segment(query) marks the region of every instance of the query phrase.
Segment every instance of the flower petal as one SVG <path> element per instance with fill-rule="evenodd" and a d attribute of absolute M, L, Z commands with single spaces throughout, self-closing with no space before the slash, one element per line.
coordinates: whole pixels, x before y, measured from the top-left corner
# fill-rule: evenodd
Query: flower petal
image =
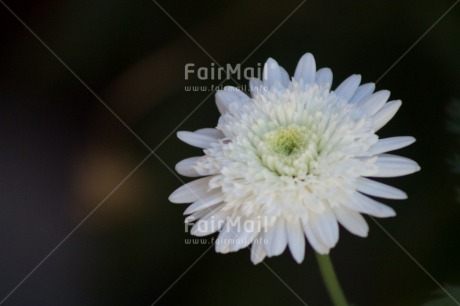
<path fill-rule="evenodd" d="M 251 261 L 255 264 L 261 263 L 266 256 L 266 255 L 263 242 L 264 241 L 262 233 L 260 233 L 255 239 L 256 241 L 252 243 L 251 250 Z"/>
<path fill-rule="evenodd" d="M 312 215 L 309 222 L 314 235 L 316 236 L 316 238 L 329 248 L 334 247 L 338 241 L 339 231 L 337 221 L 332 211 L 326 209 L 325 213 Z"/>
<path fill-rule="evenodd" d="M 241 226 L 241 228 L 236 234 L 234 237 L 234 242 L 230 247 L 229 252 L 234 252 L 246 247 L 251 244 L 254 239 L 258 234 L 258 232 L 256 231 L 252 231 L 248 229 L 243 226 Z"/>
<path fill-rule="evenodd" d="M 324 255 L 329 253 L 330 248 L 326 246 L 323 242 L 319 240 L 313 232 L 309 219 L 301 217 L 301 219 L 304 231 L 307 238 L 310 244 L 314 249 L 317 253 Z"/>
<path fill-rule="evenodd" d="M 270 228 L 269 228 L 265 234 L 265 238 L 267 239 L 267 243 L 265 246 L 265 251 L 269 257 L 274 256 L 280 255 L 285 249 L 287 244 L 287 236 L 285 224 L 285 221 L 283 217 L 277 217 L 274 225 Z"/>
<path fill-rule="evenodd" d="M 231 244 L 235 242 L 234 240 L 235 238 L 236 233 L 232 227 L 228 225 L 228 222 L 221 230 L 215 243 L 215 249 L 217 253 L 220 253 L 225 254 L 229 252 L 230 252 L 230 250 Z"/>
<path fill-rule="evenodd" d="M 200 157 L 191 157 L 183 160 L 176 164 L 175 169 L 178 173 L 184 176 L 190 177 L 194 177 L 201 176 L 193 167 L 195 166 L 197 162 L 203 160 L 203 156 L 198 156 Z"/>
<path fill-rule="evenodd" d="M 316 70 L 316 65 L 315 60 L 312 54 L 311 53 L 307 53 L 303 55 L 299 61 L 295 71 L 294 78 L 297 82 L 303 80 L 304 83 L 311 83 L 315 82 Z"/>
<path fill-rule="evenodd" d="M 220 113 L 223 114 L 230 111 L 230 105 L 235 104 L 241 106 L 250 101 L 250 98 L 242 91 L 235 87 L 227 86 L 222 90 L 217 91 L 215 96 L 216 100 L 216 104 Z"/>
<path fill-rule="evenodd" d="M 264 84 L 269 88 L 277 86 L 287 87 L 289 84 L 289 77 L 286 71 L 281 67 L 278 64 L 274 59 L 270 58 L 266 62 L 263 69 L 263 78 Z"/>
<path fill-rule="evenodd" d="M 316 73 L 316 82 L 319 84 L 325 84 L 332 85 L 333 77 L 333 76 L 332 72 L 330 68 L 320 68 Z"/>
<path fill-rule="evenodd" d="M 337 87 L 335 91 L 334 91 L 336 95 L 348 101 L 352 98 L 356 91 L 361 81 L 361 75 L 352 75 L 346 79 Z"/>
<path fill-rule="evenodd" d="M 362 177 L 358 179 L 358 186 L 357 190 L 363 193 L 373 196 L 382 198 L 393 199 L 407 199 L 407 194 L 404 192 L 398 189 L 376 181 Z"/>
<path fill-rule="evenodd" d="M 350 101 L 350 103 L 358 103 L 369 96 L 374 92 L 375 88 L 375 84 L 373 83 L 367 83 L 358 87 L 358 88 L 353 96 Z"/>
<path fill-rule="evenodd" d="M 403 103 L 399 100 L 394 100 L 396 101 L 391 101 L 387 103 L 374 115 L 373 120 L 373 126 L 376 131 L 377 131 L 389 122 L 394 116 L 402 104 Z"/>
<path fill-rule="evenodd" d="M 203 128 L 195 131 L 195 133 L 196 133 L 212 137 L 216 139 L 219 139 L 224 137 L 224 134 L 219 130 L 215 128 Z"/>
<path fill-rule="evenodd" d="M 256 95 L 265 93 L 267 90 L 267 88 L 261 80 L 255 78 L 251 78 L 249 81 L 249 86 L 250 92 L 252 97 L 255 97 Z"/>
<path fill-rule="evenodd" d="M 371 176 L 376 177 L 394 177 L 406 175 L 411 174 L 420 170 L 420 166 L 416 162 L 412 160 L 407 158 L 389 154 L 380 154 L 374 165 L 378 167 L 378 172 Z"/>
<path fill-rule="evenodd" d="M 367 223 L 360 213 L 354 211 L 345 207 L 335 207 L 334 210 L 335 215 L 339 222 L 343 226 L 351 233 L 360 237 L 367 237 L 369 228 Z"/>
<path fill-rule="evenodd" d="M 393 137 L 382 139 L 381 139 L 374 145 L 369 149 L 369 153 L 376 155 L 378 154 L 396 150 L 410 145 L 411 144 L 415 142 L 415 138 L 410 136 L 399 136 L 397 137 Z"/>
<path fill-rule="evenodd" d="M 173 203 L 190 203 L 195 201 L 201 197 L 205 196 L 209 189 L 209 182 L 212 177 L 211 175 L 210 177 L 206 177 L 195 180 L 183 185 L 174 191 L 169 197 L 169 201 Z"/>
<path fill-rule="evenodd" d="M 282 67 L 280 65 L 281 75 L 281 81 L 282 85 L 286 88 L 288 87 L 290 83 L 290 79 L 289 75 L 286 70 Z"/>
<path fill-rule="evenodd" d="M 199 219 L 205 216 L 211 212 L 215 212 L 217 210 L 214 208 L 207 208 L 209 209 L 204 209 L 196 212 L 190 215 L 189 215 L 184 219 L 184 223 L 186 223 L 190 224 Z"/>
<path fill-rule="evenodd" d="M 213 190 L 212 190 L 205 195 L 199 198 L 184 211 L 184 215 L 190 214 L 203 209 L 219 204 L 224 200 L 224 196 L 221 190 L 217 189 Z"/>
<path fill-rule="evenodd" d="M 350 201 L 343 203 L 351 209 L 361 213 L 365 213 L 372 216 L 383 218 L 388 217 L 392 217 L 396 215 L 395 211 L 390 207 L 382 204 L 372 199 L 371 199 L 364 195 L 357 192 Z"/>
<path fill-rule="evenodd" d="M 177 137 L 184 142 L 192 146 L 205 149 L 210 148 L 212 143 L 214 143 L 218 142 L 218 138 L 214 136 L 208 135 L 201 132 L 196 131 L 196 132 L 183 131 L 179 131 L 178 133 L 177 131 Z"/>
<path fill-rule="evenodd" d="M 377 92 L 362 100 L 357 104 L 359 108 L 367 114 L 367 115 L 372 116 L 378 112 L 384 105 L 387 101 L 390 95 L 390 91 L 386 90 L 382 90 Z"/>
<path fill-rule="evenodd" d="M 254 239 L 258 234 L 258 231 L 254 231 L 246 227 L 245 222 L 253 222 L 253 220 L 241 218 L 236 218 L 232 220 L 228 220 L 226 224 L 221 228 L 219 236 L 216 242 L 216 252 L 223 253 L 234 252 L 246 247 L 251 244 Z"/>
<path fill-rule="evenodd" d="M 222 210 L 213 209 L 195 223 L 190 232 L 190 234 L 199 237 L 209 235 L 221 229 L 224 225 L 226 221 L 227 217 L 227 212 L 222 212 Z"/>
<path fill-rule="evenodd" d="M 304 259 L 305 251 L 305 235 L 301 225 L 300 219 L 295 219 L 287 222 L 286 227 L 289 248 L 291 252 L 292 256 L 293 256 L 297 263 L 301 263 Z"/>

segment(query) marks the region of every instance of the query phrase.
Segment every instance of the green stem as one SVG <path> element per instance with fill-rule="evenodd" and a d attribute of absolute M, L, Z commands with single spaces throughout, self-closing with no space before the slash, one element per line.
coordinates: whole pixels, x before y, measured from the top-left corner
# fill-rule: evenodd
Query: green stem
<path fill-rule="evenodd" d="M 335 306 L 348 306 L 345 296 L 338 281 L 330 258 L 328 255 L 324 255 L 316 254 L 316 256 L 322 276 L 327 289 L 332 300 Z"/>

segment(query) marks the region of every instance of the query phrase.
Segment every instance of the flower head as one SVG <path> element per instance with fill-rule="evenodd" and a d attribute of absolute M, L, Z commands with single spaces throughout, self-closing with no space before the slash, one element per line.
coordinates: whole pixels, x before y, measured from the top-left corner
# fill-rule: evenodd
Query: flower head
<path fill-rule="evenodd" d="M 176 169 L 182 176 L 203 177 L 184 185 L 171 194 L 170 201 L 176 203 L 193 203 L 184 211 L 189 216 L 185 221 L 195 221 L 190 234 L 202 236 L 220 231 L 215 250 L 222 253 L 236 251 L 251 244 L 251 260 L 258 264 L 263 258 L 281 254 L 288 245 L 296 262 L 303 262 L 306 238 L 317 253 L 326 254 L 336 245 L 339 235 L 339 223 L 353 234 L 363 237 L 367 236 L 368 226 L 361 213 L 377 217 L 390 217 L 396 215 L 393 209 L 367 196 L 391 199 L 404 199 L 408 196 L 403 191 L 368 178 L 369 177 L 393 177 L 410 174 L 420 169 L 415 161 L 386 153 L 409 145 L 416 140 L 409 136 L 380 139 L 375 133 L 395 115 L 401 104 L 400 100 L 387 102 L 391 92 L 384 90 L 374 93 L 375 85 L 371 83 L 360 85 L 360 75 L 352 75 L 331 92 L 332 73 L 329 68 L 316 69 L 315 59 L 308 52 L 300 59 L 293 78 L 289 79 L 287 72 L 271 58 L 265 63 L 262 80 L 254 79 L 250 81 L 251 97 L 232 86 L 216 93 L 216 103 L 221 114 L 216 128 L 206 128 L 191 132 L 179 132 L 178 137 L 187 144 L 204 149 L 204 156 L 188 158 L 178 163 Z"/>

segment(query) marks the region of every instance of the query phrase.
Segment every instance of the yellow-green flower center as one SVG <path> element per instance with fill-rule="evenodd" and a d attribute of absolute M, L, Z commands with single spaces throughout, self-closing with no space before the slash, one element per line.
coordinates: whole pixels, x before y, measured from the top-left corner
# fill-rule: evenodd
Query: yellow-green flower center
<path fill-rule="evenodd" d="M 262 140 L 259 144 L 257 150 L 263 164 L 269 169 L 277 174 L 298 177 L 303 177 L 308 174 L 311 162 L 315 160 L 318 154 L 317 149 L 317 139 L 316 134 L 311 131 L 305 126 L 291 125 L 287 127 L 280 127 L 263 135 Z"/>
<path fill-rule="evenodd" d="M 287 156 L 294 154 L 300 149 L 304 147 L 307 143 L 307 138 L 306 140 L 307 132 L 304 127 L 293 126 L 289 126 L 288 128 L 282 128 L 277 130 L 266 134 L 265 137 L 267 144 L 271 147 L 274 152 Z"/>

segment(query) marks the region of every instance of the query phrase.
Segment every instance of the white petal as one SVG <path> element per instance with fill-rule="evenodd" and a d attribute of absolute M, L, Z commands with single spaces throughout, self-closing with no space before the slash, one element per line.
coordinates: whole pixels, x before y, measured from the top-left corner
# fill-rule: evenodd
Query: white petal
<path fill-rule="evenodd" d="M 231 244 L 235 242 L 234 241 L 236 233 L 232 227 L 227 224 L 229 223 L 227 223 L 220 232 L 218 236 L 218 238 L 215 243 L 215 248 L 216 252 L 225 254 L 229 252 L 230 250 Z"/>
<path fill-rule="evenodd" d="M 245 101 L 249 100 L 249 98 L 246 93 L 245 93 L 238 88 L 233 86 L 225 86 L 223 89 L 223 91 L 234 95 L 237 100 Z"/>
<path fill-rule="evenodd" d="M 255 78 L 251 78 L 249 81 L 249 86 L 250 92 L 252 97 L 255 97 L 256 95 L 265 93 L 267 90 L 266 86 L 264 86 L 264 83 L 260 80 Z"/>
<path fill-rule="evenodd" d="M 420 170 L 420 166 L 416 162 L 412 160 L 407 158 L 394 155 L 386 154 L 378 155 L 378 158 L 375 164 L 378 168 L 377 174 L 371 176 L 376 177 L 394 177 L 406 175 L 416 172 Z"/>
<path fill-rule="evenodd" d="M 305 236 L 299 219 L 295 219 L 287 223 L 286 226 L 288 241 L 289 248 L 291 252 L 292 256 L 293 256 L 297 263 L 301 263 L 303 261 L 305 253 Z"/>
<path fill-rule="evenodd" d="M 318 240 L 323 242 L 327 247 L 331 248 L 335 246 L 338 241 L 339 233 L 338 225 L 337 220 L 334 215 L 331 211 L 325 211 L 323 214 L 313 215 L 312 214 L 309 222 L 314 235 L 315 235 Z"/>
<path fill-rule="evenodd" d="M 287 244 L 287 236 L 284 218 L 282 217 L 277 217 L 277 219 L 272 227 L 268 229 L 264 236 L 268 240 L 265 246 L 265 251 L 269 257 L 274 256 L 280 255 L 285 249 Z"/>
<path fill-rule="evenodd" d="M 280 65 L 281 75 L 281 81 L 282 85 L 286 88 L 288 87 L 290 83 L 290 79 L 289 75 L 286 70 L 282 67 Z"/>
<path fill-rule="evenodd" d="M 249 220 L 239 218 L 241 219 L 229 220 L 221 230 L 219 236 L 217 241 L 216 239 L 216 251 L 220 253 L 234 252 L 246 247 L 251 244 L 254 239 L 259 233 L 256 231 L 248 231 L 248 228 L 245 227 L 245 222 L 252 222 Z"/>
<path fill-rule="evenodd" d="M 360 213 L 356 212 L 345 207 L 336 207 L 334 210 L 335 215 L 342 226 L 343 226 L 351 233 L 358 236 L 363 237 L 367 237 L 369 228 L 367 223 Z"/>
<path fill-rule="evenodd" d="M 266 61 L 266 62 L 263 69 L 263 78 L 264 84 L 270 88 L 274 87 L 275 86 L 282 86 L 286 87 L 289 83 L 289 78 L 287 72 L 281 67 L 278 64 L 274 59 L 270 58 Z"/>
<path fill-rule="evenodd" d="M 234 236 L 234 243 L 231 244 L 229 250 L 230 252 L 234 252 L 246 247 L 250 244 L 251 244 L 254 239 L 258 234 L 258 232 L 256 231 L 249 231 L 243 226 L 240 227 L 242 228 L 239 228 Z"/>
<path fill-rule="evenodd" d="M 391 101 L 387 103 L 374 115 L 373 120 L 373 126 L 376 131 L 377 131 L 389 122 L 394 116 L 402 104 L 400 100 L 394 100 L 396 101 Z"/>
<path fill-rule="evenodd" d="M 184 142 L 190 145 L 201 148 L 206 149 L 206 148 L 210 148 L 212 143 L 214 143 L 218 142 L 218 138 L 209 135 L 205 135 L 201 133 L 185 131 L 180 131 L 178 132 L 177 133 L 177 137 Z"/>
<path fill-rule="evenodd" d="M 352 75 L 345 80 L 337 87 L 335 91 L 334 91 L 336 95 L 341 97 L 348 101 L 352 98 L 356 91 L 361 81 L 361 75 Z"/>
<path fill-rule="evenodd" d="M 192 213 L 202 209 L 208 208 L 215 205 L 220 203 L 224 200 L 224 196 L 221 190 L 217 189 L 216 189 L 209 192 L 205 195 L 199 198 L 184 211 L 184 215 Z"/>
<path fill-rule="evenodd" d="M 408 146 L 413 143 L 415 142 L 415 138 L 410 136 L 400 136 L 396 137 L 392 137 L 383 139 L 381 139 L 374 145 L 369 149 L 369 153 L 373 154 L 374 155 L 387 152 L 392 151 Z"/>
<path fill-rule="evenodd" d="M 200 236 L 205 236 L 214 233 L 222 228 L 226 221 L 227 213 L 214 209 L 209 212 L 199 220 L 195 223 L 190 232 L 192 235 L 202 237 Z"/>
<path fill-rule="evenodd" d="M 301 218 L 302 223 L 305 234 L 308 238 L 309 242 L 316 252 L 323 255 L 329 253 L 330 248 L 328 247 L 314 235 L 310 224 L 310 220 L 306 218 Z"/>
<path fill-rule="evenodd" d="M 227 86 L 222 90 L 217 91 L 215 96 L 216 100 L 216 104 L 220 113 L 223 114 L 230 111 L 230 105 L 235 104 L 241 106 L 250 101 L 250 98 L 243 92 L 237 88 L 231 86 Z"/>
<path fill-rule="evenodd" d="M 390 95 L 390 91 L 386 90 L 381 90 L 371 95 L 365 99 L 362 100 L 357 104 L 361 110 L 365 112 L 367 115 L 372 116 L 378 112 L 384 105 L 387 101 Z"/>
<path fill-rule="evenodd" d="M 197 130 L 194 132 L 203 135 L 212 137 L 216 139 L 219 139 L 224 137 L 224 134 L 219 130 L 215 128 L 205 128 Z"/>
<path fill-rule="evenodd" d="M 316 73 L 316 82 L 320 84 L 327 84 L 331 85 L 333 80 L 333 75 L 331 69 L 327 68 L 320 68 Z"/>
<path fill-rule="evenodd" d="M 358 179 L 358 185 L 357 190 L 363 193 L 373 196 L 390 199 L 407 199 L 406 193 L 398 189 L 391 186 L 386 185 L 382 183 L 362 177 Z"/>
<path fill-rule="evenodd" d="M 390 207 L 382 204 L 372 199 L 371 199 L 364 195 L 357 192 L 353 197 L 351 201 L 343 203 L 348 207 L 356 211 L 361 213 L 365 213 L 369 215 L 382 218 L 387 217 L 392 217 L 396 215 L 395 211 Z"/>
<path fill-rule="evenodd" d="M 259 233 L 254 231 L 252 232 L 245 231 L 243 236 L 242 234 L 239 239 L 243 241 L 243 243 L 241 246 L 241 248 L 244 248 L 249 246 L 254 240 L 258 234 Z"/>
<path fill-rule="evenodd" d="M 215 206 L 214 208 L 210 208 L 201 210 L 194 213 L 190 215 L 185 218 L 184 223 L 192 223 L 197 220 L 204 216 L 205 216 L 211 212 L 215 212 L 216 210 Z"/>
<path fill-rule="evenodd" d="M 197 164 L 196 163 L 203 159 L 203 158 L 204 157 L 201 156 L 197 157 L 193 157 L 185 159 L 176 164 L 175 169 L 178 173 L 184 176 L 190 177 L 194 177 L 201 176 L 193 167 Z"/>
<path fill-rule="evenodd" d="M 253 264 L 257 264 L 261 262 L 266 256 L 266 254 L 264 249 L 263 238 L 263 234 L 258 234 L 260 235 L 256 238 L 256 242 L 253 242 L 251 248 L 251 260 Z"/>
<path fill-rule="evenodd" d="M 307 53 L 303 55 L 299 61 L 295 71 L 294 78 L 297 81 L 303 80 L 304 83 L 311 83 L 315 82 L 316 70 L 316 65 L 315 60 L 312 54 L 308 53 Z"/>
<path fill-rule="evenodd" d="M 353 96 L 350 101 L 350 103 L 357 103 L 371 95 L 374 92 L 375 88 L 375 84 L 373 83 L 367 83 L 358 87 L 358 88 Z"/>
<path fill-rule="evenodd" d="M 211 175 L 210 177 L 206 177 L 195 180 L 183 185 L 174 191 L 169 197 L 169 201 L 173 203 L 190 203 L 195 201 L 201 197 L 205 196 L 209 189 L 209 182 L 212 177 Z"/>

